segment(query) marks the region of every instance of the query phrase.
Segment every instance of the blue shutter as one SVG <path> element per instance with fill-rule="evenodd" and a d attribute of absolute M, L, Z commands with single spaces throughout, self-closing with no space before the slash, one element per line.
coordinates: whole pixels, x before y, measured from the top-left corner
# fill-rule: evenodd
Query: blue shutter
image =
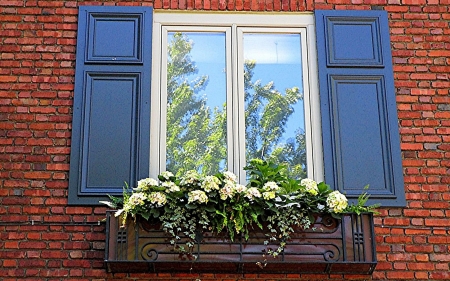
<path fill-rule="evenodd" d="M 397 114 L 387 13 L 383 11 L 339 11 L 315 11 L 317 39 L 320 94 L 325 174 L 326 182 L 349 197 L 354 199 L 362 192 L 365 185 L 370 184 L 371 203 L 381 202 L 382 206 L 405 206 L 405 199 Z"/>
<path fill-rule="evenodd" d="M 69 204 L 98 204 L 99 200 L 106 199 L 106 194 L 117 195 L 122 193 L 125 181 L 134 184 L 138 179 L 148 176 L 149 164 L 150 94 L 151 63 L 152 7 L 100 7 L 86 6 L 79 8 L 75 83 L 69 181 Z"/>

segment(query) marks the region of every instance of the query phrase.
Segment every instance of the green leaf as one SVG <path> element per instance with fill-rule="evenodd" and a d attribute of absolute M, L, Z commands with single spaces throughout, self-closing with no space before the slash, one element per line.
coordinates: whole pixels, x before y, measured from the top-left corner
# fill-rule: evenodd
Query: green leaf
<path fill-rule="evenodd" d="M 207 205 L 205 208 L 206 211 L 211 212 L 216 212 L 216 207 L 215 209 L 214 205 Z"/>
<path fill-rule="evenodd" d="M 191 210 L 196 209 L 197 209 L 197 206 L 192 204 L 186 204 L 185 206 L 186 208 Z"/>
<path fill-rule="evenodd" d="M 146 212 L 140 214 L 145 220 L 149 220 L 150 217 L 150 213 L 144 213 Z"/>

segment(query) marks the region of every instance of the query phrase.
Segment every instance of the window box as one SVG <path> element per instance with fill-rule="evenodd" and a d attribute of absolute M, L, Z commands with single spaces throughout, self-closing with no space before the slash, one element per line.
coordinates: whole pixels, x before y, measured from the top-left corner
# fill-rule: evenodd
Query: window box
<path fill-rule="evenodd" d="M 119 219 L 115 217 L 113 211 L 108 211 L 106 226 L 107 231 L 105 260 L 108 272 L 159 272 L 232 273 L 321 273 L 344 274 L 372 274 L 377 263 L 375 246 L 373 220 L 372 214 L 345 214 L 340 220 L 327 216 L 318 217 L 312 229 L 300 230 L 292 236 L 292 240 L 288 242 L 284 251 L 276 258 L 263 255 L 272 245 L 264 245 L 265 235 L 257 230 L 252 232 L 249 241 L 238 237 L 232 242 L 224 236 L 219 236 L 208 233 L 199 233 L 198 238 L 200 242 L 195 244 L 192 256 L 187 256 L 173 251 L 167 237 L 158 225 L 152 225 L 145 221 L 139 221 L 128 220 L 125 227 L 120 227 Z"/>

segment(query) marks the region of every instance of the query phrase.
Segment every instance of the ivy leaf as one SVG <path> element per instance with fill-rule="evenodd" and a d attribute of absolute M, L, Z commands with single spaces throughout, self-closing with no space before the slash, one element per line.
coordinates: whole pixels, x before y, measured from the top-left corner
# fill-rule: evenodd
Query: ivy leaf
<path fill-rule="evenodd" d="M 216 212 L 216 208 L 212 205 L 207 205 L 205 208 L 206 211 L 211 212 Z"/>
<path fill-rule="evenodd" d="M 192 204 L 187 204 L 184 206 L 188 209 L 192 209 L 190 210 L 197 209 L 197 206 Z"/>
<path fill-rule="evenodd" d="M 148 213 L 144 212 L 140 214 L 145 220 L 149 220 L 150 217 L 150 213 Z"/>

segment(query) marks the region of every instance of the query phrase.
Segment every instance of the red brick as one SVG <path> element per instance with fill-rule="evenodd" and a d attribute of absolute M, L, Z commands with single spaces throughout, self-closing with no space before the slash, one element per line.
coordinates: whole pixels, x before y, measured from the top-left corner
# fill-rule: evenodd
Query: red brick
<path fill-rule="evenodd" d="M 425 219 L 425 225 L 430 226 L 438 226 L 436 227 L 445 226 L 450 226 L 450 220 L 446 219 L 438 219 L 428 218 L 430 219 Z"/>
<path fill-rule="evenodd" d="M 45 267 L 46 263 L 46 261 L 42 259 L 24 259 L 19 261 L 19 266 L 22 268 L 28 268 Z"/>
<path fill-rule="evenodd" d="M 35 241 L 31 242 L 20 242 L 19 245 L 20 249 L 45 249 L 46 247 L 46 243 L 38 241 Z"/>

